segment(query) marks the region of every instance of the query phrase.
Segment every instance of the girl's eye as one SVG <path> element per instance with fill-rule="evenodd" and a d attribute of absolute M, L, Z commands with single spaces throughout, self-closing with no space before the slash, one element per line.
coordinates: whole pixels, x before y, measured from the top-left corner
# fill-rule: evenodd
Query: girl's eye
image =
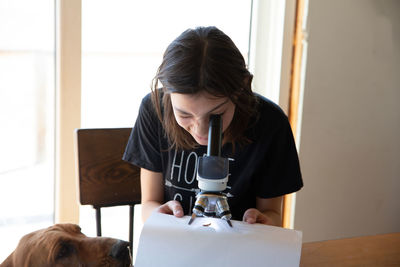
<path fill-rule="evenodd" d="M 218 115 L 222 117 L 224 115 L 225 111 L 223 112 L 214 114 L 214 115 Z"/>
<path fill-rule="evenodd" d="M 179 117 L 182 119 L 188 119 L 192 117 L 190 116 L 184 116 L 180 115 Z"/>

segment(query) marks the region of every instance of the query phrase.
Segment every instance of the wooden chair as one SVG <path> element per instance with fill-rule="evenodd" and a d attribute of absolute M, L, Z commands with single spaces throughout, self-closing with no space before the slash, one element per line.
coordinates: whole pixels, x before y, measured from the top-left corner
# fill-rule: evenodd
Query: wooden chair
<path fill-rule="evenodd" d="M 102 129 L 77 129 L 75 132 L 75 146 L 76 162 L 78 178 L 79 200 L 81 205 L 92 205 L 96 212 L 96 222 L 97 236 L 101 236 L 101 208 L 124 205 L 129 205 L 130 220 L 129 225 L 129 241 L 132 252 L 133 248 L 134 205 L 140 203 L 141 199 L 140 176 L 140 168 L 123 161 L 122 157 L 132 128 L 104 128 Z"/>

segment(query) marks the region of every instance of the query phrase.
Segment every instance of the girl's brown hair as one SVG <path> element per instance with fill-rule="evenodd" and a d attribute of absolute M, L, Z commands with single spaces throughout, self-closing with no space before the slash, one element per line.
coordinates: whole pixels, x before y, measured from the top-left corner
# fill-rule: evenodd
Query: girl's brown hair
<path fill-rule="evenodd" d="M 224 142 L 243 144 L 248 142 L 244 134 L 250 119 L 255 114 L 256 106 L 256 99 L 251 89 L 252 76 L 246 67 L 244 58 L 232 40 L 220 30 L 215 27 L 200 27 L 186 30 L 168 46 L 163 56 L 163 60 L 153 80 L 152 89 L 152 100 L 160 120 L 165 130 L 172 147 L 179 149 L 192 149 L 198 145 L 191 135 L 184 129 L 178 125 L 175 119 L 170 99 L 170 93 L 189 94 L 195 94 L 203 91 L 218 97 L 228 97 L 235 105 L 235 113 L 232 121 L 224 134 Z M 163 89 L 158 89 L 160 81 Z"/>

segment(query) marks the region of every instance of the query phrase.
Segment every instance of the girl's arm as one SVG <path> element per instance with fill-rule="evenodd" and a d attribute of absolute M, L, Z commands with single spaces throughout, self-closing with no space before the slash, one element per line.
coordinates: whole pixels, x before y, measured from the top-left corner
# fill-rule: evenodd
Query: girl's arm
<path fill-rule="evenodd" d="M 257 197 L 256 202 L 256 208 L 249 209 L 245 212 L 243 217 L 243 221 L 250 223 L 258 223 L 276 226 L 282 226 L 282 201 L 283 197 L 281 195 L 280 197 L 265 199 Z"/>
<path fill-rule="evenodd" d="M 164 182 L 162 174 L 163 173 L 150 171 L 141 167 L 141 194 L 142 214 L 142 218 L 143 222 L 148 218 L 153 211 L 155 211 L 168 214 L 172 214 L 178 217 L 183 217 L 183 212 L 182 207 L 178 201 L 168 201 L 167 203 L 163 203 L 164 201 Z"/>

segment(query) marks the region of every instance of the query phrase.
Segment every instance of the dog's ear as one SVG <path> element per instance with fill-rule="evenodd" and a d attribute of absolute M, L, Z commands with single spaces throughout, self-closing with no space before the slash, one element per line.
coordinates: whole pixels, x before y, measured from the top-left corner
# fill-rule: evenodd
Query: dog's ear
<path fill-rule="evenodd" d="M 10 254 L 3 262 L 4 263 L 0 263 L 0 267 L 14 267 L 13 258 L 13 256 L 14 252 Z"/>

